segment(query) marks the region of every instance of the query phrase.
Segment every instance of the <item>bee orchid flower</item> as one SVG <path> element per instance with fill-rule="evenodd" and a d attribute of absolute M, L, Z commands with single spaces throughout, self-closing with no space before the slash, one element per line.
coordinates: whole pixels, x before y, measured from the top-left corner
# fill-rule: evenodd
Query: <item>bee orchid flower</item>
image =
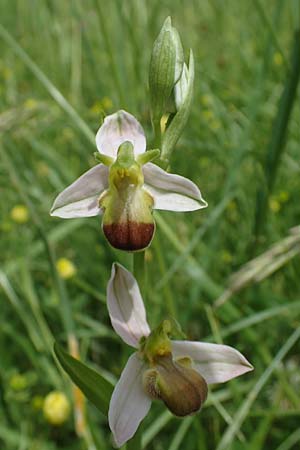
<path fill-rule="evenodd" d="M 114 114 L 107 116 L 96 135 L 96 143 L 98 151 L 97 158 L 101 163 L 86 172 L 57 196 L 49 214 L 63 218 L 73 218 L 103 215 L 102 225 L 105 236 L 113 247 L 123 250 L 136 251 L 146 248 L 150 243 L 154 233 L 155 225 L 152 215 L 152 210 L 156 209 L 176 211 L 192 211 L 206 207 L 207 203 L 203 199 L 197 186 L 192 182 L 184 177 L 166 172 L 150 161 L 158 156 L 159 150 L 146 150 L 146 141 L 143 129 L 135 117 L 125 111 L 121 110 Z"/>
<path fill-rule="evenodd" d="M 180 417 L 195 413 L 199 411 L 207 396 L 207 385 L 214 383 L 222 383 L 254 369 L 244 356 L 234 348 L 225 345 L 181 340 L 171 340 L 170 337 L 177 328 L 173 321 L 165 320 L 155 329 L 151 331 L 146 318 L 146 313 L 137 282 L 131 273 L 117 263 L 112 266 L 112 273 L 107 288 L 107 300 L 109 313 L 113 328 L 125 343 L 138 350 L 130 356 L 112 395 L 109 408 L 109 424 L 116 444 L 119 448 L 134 435 L 140 423 L 149 411 L 153 399 L 161 400 L 173 414 Z"/>

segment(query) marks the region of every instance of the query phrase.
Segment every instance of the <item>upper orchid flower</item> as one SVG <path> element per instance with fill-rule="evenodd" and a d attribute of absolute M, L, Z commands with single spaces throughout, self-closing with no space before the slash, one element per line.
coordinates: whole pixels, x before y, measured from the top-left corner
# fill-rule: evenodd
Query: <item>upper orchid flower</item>
<path fill-rule="evenodd" d="M 159 150 L 146 151 L 146 142 L 143 130 L 138 121 L 130 114 L 122 110 L 116 113 L 106 117 L 103 124 L 96 134 L 96 143 L 99 153 L 96 158 L 102 162 L 89 170 L 57 196 L 51 210 L 51 215 L 66 218 L 88 217 L 103 214 L 103 230 L 108 240 L 113 247 L 124 250 L 134 251 L 143 249 L 149 245 L 153 236 L 155 227 L 152 215 L 152 209 L 159 209 L 177 211 L 192 211 L 206 207 L 207 203 L 203 199 L 197 186 L 189 180 L 181 176 L 168 173 L 157 166 L 149 162 L 158 156 Z"/>
<path fill-rule="evenodd" d="M 173 414 L 183 416 L 197 412 L 201 407 L 207 396 L 207 385 L 213 383 L 221 383 L 243 374 L 253 369 L 251 365 L 241 353 L 229 346 L 201 342 L 183 341 L 170 341 L 170 335 L 174 329 L 174 322 L 166 320 L 151 332 L 146 319 L 146 313 L 137 282 L 131 273 L 118 264 L 113 264 L 111 277 L 107 289 L 108 308 L 112 324 L 115 330 L 126 343 L 139 350 L 131 355 L 112 394 L 109 410 L 109 424 L 117 445 L 121 446 L 134 435 L 141 421 L 149 411 L 152 399 L 161 399 Z"/>

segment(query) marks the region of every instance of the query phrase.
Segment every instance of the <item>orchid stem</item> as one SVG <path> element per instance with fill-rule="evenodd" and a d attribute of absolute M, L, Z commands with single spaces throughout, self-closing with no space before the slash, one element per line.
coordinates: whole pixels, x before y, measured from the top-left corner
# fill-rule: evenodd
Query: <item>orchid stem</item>
<path fill-rule="evenodd" d="M 145 255 L 145 251 L 141 251 L 143 252 L 137 252 L 133 254 L 133 272 L 134 276 L 136 279 L 140 289 L 143 298 L 145 299 L 146 295 L 147 276 L 146 265 Z"/>

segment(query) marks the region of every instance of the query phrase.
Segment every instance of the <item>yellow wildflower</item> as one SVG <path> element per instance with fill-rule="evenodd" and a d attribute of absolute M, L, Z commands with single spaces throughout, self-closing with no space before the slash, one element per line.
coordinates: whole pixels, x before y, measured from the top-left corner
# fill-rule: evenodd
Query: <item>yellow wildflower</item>
<path fill-rule="evenodd" d="M 215 131 L 221 128 L 221 122 L 219 120 L 215 119 L 211 121 L 210 124 L 210 128 L 214 131 Z"/>
<path fill-rule="evenodd" d="M 223 250 L 221 253 L 221 260 L 225 263 L 230 264 L 232 262 L 233 258 L 232 254 L 228 251 L 227 250 Z"/>
<path fill-rule="evenodd" d="M 9 383 L 10 387 L 15 391 L 21 391 L 27 388 L 28 385 L 27 380 L 25 376 L 19 373 L 16 373 L 10 378 Z"/>
<path fill-rule="evenodd" d="M 34 109 L 38 106 L 38 102 L 34 99 L 33 98 L 29 98 L 25 100 L 23 105 L 25 109 L 29 110 L 33 110 Z"/>
<path fill-rule="evenodd" d="M 26 223 L 29 219 L 29 213 L 27 207 L 24 205 L 17 205 L 13 207 L 10 214 L 12 220 L 17 223 L 22 224 Z"/>
<path fill-rule="evenodd" d="M 31 405 L 33 409 L 37 411 L 43 409 L 44 403 L 44 398 L 40 395 L 36 395 L 32 398 L 31 403 Z"/>
<path fill-rule="evenodd" d="M 8 80 L 12 78 L 12 70 L 8 67 L 4 66 L 2 69 L 2 74 L 4 79 L 7 80 Z"/>
<path fill-rule="evenodd" d="M 102 104 L 100 100 L 98 100 L 94 102 L 90 109 L 90 112 L 95 115 L 98 115 L 102 113 L 103 111 L 103 109 Z"/>
<path fill-rule="evenodd" d="M 202 95 L 200 99 L 201 103 L 205 106 L 208 106 L 212 104 L 213 102 L 212 98 L 209 94 L 206 94 Z"/>
<path fill-rule="evenodd" d="M 287 202 L 289 200 L 290 196 L 288 192 L 286 191 L 281 191 L 278 196 L 280 202 L 283 203 Z"/>
<path fill-rule="evenodd" d="M 56 267 L 58 272 L 61 277 L 61 278 L 68 279 L 72 278 L 76 273 L 76 268 L 74 264 L 68 259 L 63 257 L 57 260 Z"/>
<path fill-rule="evenodd" d="M 207 120 L 208 121 L 212 120 L 216 117 L 214 117 L 214 112 L 212 110 L 206 109 L 208 110 L 203 110 L 202 113 L 203 118 Z"/>
<path fill-rule="evenodd" d="M 55 425 L 61 425 L 69 418 L 70 412 L 70 404 L 68 399 L 63 392 L 56 391 L 52 391 L 45 397 L 43 407 L 43 412 L 46 419 L 50 424 Z"/>
<path fill-rule="evenodd" d="M 276 66 L 281 66 L 283 63 L 283 58 L 281 53 L 277 52 L 275 52 L 273 56 L 273 61 Z"/>
<path fill-rule="evenodd" d="M 269 208 L 270 208 L 272 212 L 277 213 L 281 208 L 280 202 L 279 202 L 277 198 L 273 197 L 272 196 L 269 200 Z"/>
<path fill-rule="evenodd" d="M 40 177 L 47 177 L 49 175 L 49 171 L 50 171 L 49 167 L 44 161 L 41 161 L 37 162 L 37 172 Z"/>
<path fill-rule="evenodd" d="M 108 97 L 107 96 L 103 97 L 101 101 L 102 107 L 105 110 L 110 110 L 112 108 L 113 104 L 112 100 Z"/>

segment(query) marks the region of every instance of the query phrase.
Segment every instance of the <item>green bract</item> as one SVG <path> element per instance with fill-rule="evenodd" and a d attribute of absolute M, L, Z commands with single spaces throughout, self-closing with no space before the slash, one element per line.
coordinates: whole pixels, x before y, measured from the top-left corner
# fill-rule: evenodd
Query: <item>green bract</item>
<path fill-rule="evenodd" d="M 187 121 L 190 111 L 193 91 L 194 71 L 194 63 L 192 51 L 190 51 L 189 66 L 184 63 L 184 54 L 180 38 L 176 29 L 172 25 L 169 16 L 164 23 L 162 28 L 154 44 L 151 59 L 149 75 L 149 83 L 151 102 L 151 110 L 152 122 L 155 135 L 155 140 L 162 150 L 159 164 L 163 167 L 167 167 L 169 162 L 170 156 L 176 143 L 181 135 Z M 163 116 L 168 116 L 165 133 L 161 132 L 161 120 Z"/>
<path fill-rule="evenodd" d="M 172 26 L 170 16 L 165 21 L 161 30 L 154 44 L 151 58 L 149 74 L 149 82 L 151 106 L 153 126 L 158 129 L 160 125 L 160 120 L 166 109 L 166 104 L 169 99 L 175 83 L 175 68 L 177 73 L 182 71 L 182 61 L 181 68 L 176 56 L 176 50 L 178 47 L 178 40 L 179 38 L 176 31 Z"/>

